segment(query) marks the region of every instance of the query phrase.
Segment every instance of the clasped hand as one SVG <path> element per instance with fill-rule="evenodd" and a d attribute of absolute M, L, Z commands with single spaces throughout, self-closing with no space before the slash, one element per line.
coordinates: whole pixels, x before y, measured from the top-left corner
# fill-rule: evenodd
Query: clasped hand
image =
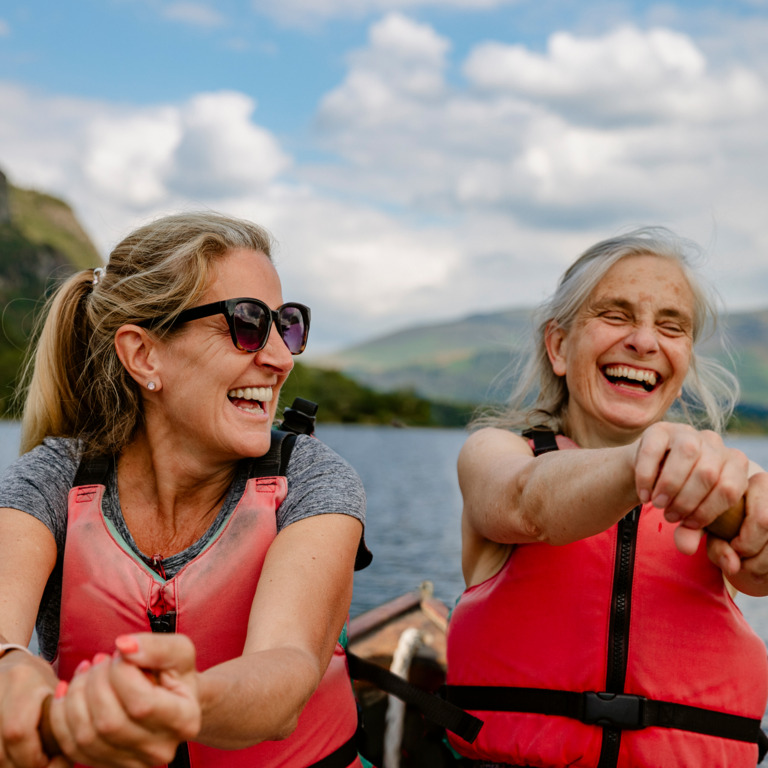
<path fill-rule="evenodd" d="M 678 523 L 675 533 L 675 544 L 682 553 L 691 554 L 698 548 L 706 526 L 744 497 L 746 515 L 738 535 L 729 543 L 710 535 L 708 543 L 708 556 L 741 590 L 749 581 L 753 588 L 746 590 L 755 595 L 756 582 L 762 582 L 768 590 L 768 472 L 750 470 L 749 460 L 741 451 L 728 447 L 717 433 L 705 430 L 700 431 L 686 425 L 661 422 L 648 428 L 637 443 L 634 464 L 636 491 L 641 502 L 651 502 L 664 513 L 669 522 Z"/>
<path fill-rule="evenodd" d="M 184 635 L 153 635 L 148 633 L 119 637 L 116 642 L 117 650 L 113 655 L 99 654 L 90 662 L 82 662 L 68 685 L 61 683 L 50 709 L 50 725 L 61 749 L 68 760 L 92 766 L 135 768 L 165 764 L 171 760 L 179 743 L 197 736 L 201 725 L 201 712 L 198 698 L 194 645 Z"/>

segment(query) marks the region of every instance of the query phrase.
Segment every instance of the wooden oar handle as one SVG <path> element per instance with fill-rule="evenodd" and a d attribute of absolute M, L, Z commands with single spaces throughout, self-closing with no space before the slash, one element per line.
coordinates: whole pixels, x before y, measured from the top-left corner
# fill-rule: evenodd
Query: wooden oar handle
<path fill-rule="evenodd" d="M 51 726 L 50 715 L 50 708 L 53 697 L 50 693 L 44 700 L 42 706 L 40 719 L 38 725 L 38 730 L 44 751 L 49 758 L 53 758 L 63 753 Z"/>
<path fill-rule="evenodd" d="M 731 540 L 737 536 L 745 515 L 745 498 L 743 497 L 736 504 L 727 510 L 706 527 L 707 531 L 712 534 L 727 541 Z"/>

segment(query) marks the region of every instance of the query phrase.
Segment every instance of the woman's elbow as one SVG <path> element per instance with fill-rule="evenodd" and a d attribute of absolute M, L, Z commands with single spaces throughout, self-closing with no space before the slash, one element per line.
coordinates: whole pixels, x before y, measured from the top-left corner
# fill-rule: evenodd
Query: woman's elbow
<path fill-rule="evenodd" d="M 299 718 L 301 710 L 297 710 L 290 713 L 285 717 L 281 723 L 278 723 L 275 733 L 269 740 L 279 741 L 286 739 L 291 736 L 298 726 Z"/>

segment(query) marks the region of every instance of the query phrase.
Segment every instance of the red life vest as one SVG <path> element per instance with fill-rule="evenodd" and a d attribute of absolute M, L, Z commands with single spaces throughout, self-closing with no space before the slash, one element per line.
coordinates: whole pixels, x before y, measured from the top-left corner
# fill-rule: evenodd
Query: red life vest
<path fill-rule="evenodd" d="M 768 699 L 768 665 L 764 642 L 753 632 L 726 590 L 721 571 L 709 561 L 704 543 L 693 557 L 680 554 L 673 542 L 674 525 L 666 522 L 661 511 L 647 504 L 605 532 L 567 545 L 529 544 L 514 546 L 502 570 L 484 582 L 466 589 L 452 613 L 448 630 L 448 699 L 486 721 L 473 745 L 448 733 L 452 745 L 464 756 L 519 766 L 704 766 L 736 768 L 756 765 L 758 727 Z M 713 735 L 727 721 L 745 740 Z M 692 732 L 691 725 L 704 728 L 704 733 Z"/>
<path fill-rule="evenodd" d="M 63 569 L 60 636 L 56 661 L 60 678 L 69 680 L 80 661 L 100 652 L 112 652 L 116 635 L 151 630 L 151 623 L 167 621 L 168 629 L 188 635 L 196 646 L 198 670 L 203 670 L 242 654 L 252 602 L 267 551 L 276 535 L 276 511 L 287 492 L 285 477 L 250 478 L 240 502 L 206 549 L 167 581 L 135 557 L 101 512 L 103 484 L 74 487 L 69 496 L 67 533 Z M 264 742 L 241 750 L 221 750 L 192 742 L 188 744 L 191 768 L 246 768 L 305 768 L 339 749 L 348 755 L 357 726 L 357 712 L 343 648 L 337 643 L 334 655 L 318 689 L 302 711 L 297 729 L 285 740 Z M 342 765 L 361 767 L 354 749 Z"/>

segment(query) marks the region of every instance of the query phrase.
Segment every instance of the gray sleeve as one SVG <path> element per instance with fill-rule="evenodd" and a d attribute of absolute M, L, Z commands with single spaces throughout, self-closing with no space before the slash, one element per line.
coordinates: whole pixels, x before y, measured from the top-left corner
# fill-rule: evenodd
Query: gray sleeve
<path fill-rule="evenodd" d="M 362 482 L 355 470 L 341 457 L 318 439 L 304 435 L 298 435 L 287 470 L 288 492 L 286 498 L 279 508 L 277 522 L 278 530 L 298 520 L 320 514 L 337 513 L 351 515 L 365 524 L 365 494 Z"/>
<path fill-rule="evenodd" d="M 7 468 L 0 479 L 0 508 L 12 508 L 26 512 L 43 522 L 53 533 L 60 553 L 63 549 L 66 532 L 67 499 L 79 462 L 78 452 L 74 440 L 58 438 L 46 438 L 43 443 L 22 456 Z"/>

